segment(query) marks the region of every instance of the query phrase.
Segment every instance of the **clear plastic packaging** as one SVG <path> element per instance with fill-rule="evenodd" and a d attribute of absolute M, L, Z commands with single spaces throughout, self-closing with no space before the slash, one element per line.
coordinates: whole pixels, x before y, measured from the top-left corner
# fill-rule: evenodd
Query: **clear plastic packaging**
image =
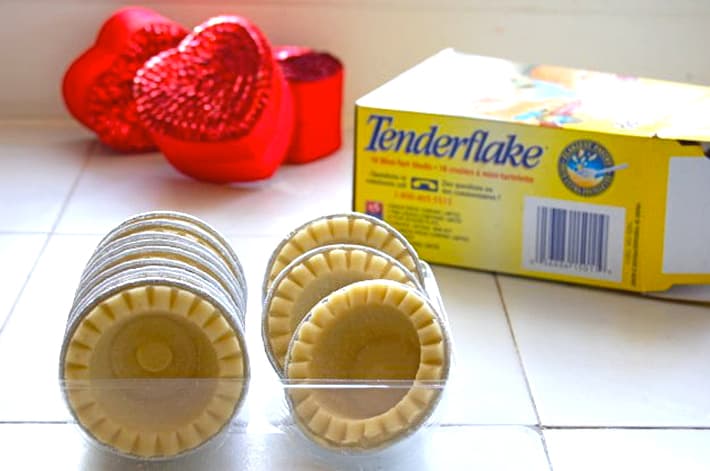
<path fill-rule="evenodd" d="M 82 450 L 80 459 L 86 469 L 142 469 L 147 465 L 172 469 L 223 469 L 227 468 L 254 469 L 414 468 L 433 466 L 432 455 L 450 461 L 451 455 L 433 446 L 432 437 L 439 441 L 453 431 L 451 418 L 441 420 L 442 407 L 446 410 L 447 392 L 456 373 L 446 314 L 431 267 L 420 262 L 426 301 L 439 318 L 444 336 L 449 343 L 446 380 L 290 380 L 279 376 L 268 360 L 261 335 L 261 313 L 257 308 L 259 300 L 255 298 L 246 313 L 241 309 L 246 296 L 234 298 L 223 285 L 204 283 L 198 270 L 189 269 L 190 256 L 160 260 L 151 251 L 148 257 L 121 261 L 127 266 L 117 279 L 111 277 L 113 265 L 108 266 L 104 277 L 93 275 L 84 280 L 83 302 L 75 303 L 66 333 L 71 333 L 82 311 L 93 305 L 92 294 L 116 287 L 132 287 L 135 272 L 141 281 L 171 281 L 175 287 L 196 291 L 226 312 L 234 311 L 238 316 L 228 322 L 241 337 L 244 359 L 249 363 L 243 377 L 104 379 L 67 379 L 56 381 L 48 370 L 37 376 L 31 365 L 54 363 L 64 349 L 56 320 L 48 323 L 52 334 L 45 337 L 57 341 L 57 352 L 53 357 L 27 361 L 26 365 L 4 358 L 0 363 L 9 387 L 0 389 L 0 415 L 18 424 L 63 424 L 66 432 L 61 439 Z M 411 427 L 396 434 L 395 439 L 383 441 L 371 447 L 326 446 L 308 434 L 297 418 L 294 398 L 305 393 L 326 396 L 336 402 L 342 401 L 367 407 L 383 403 L 396 404 L 406 395 L 434 398 L 418 419 L 407 423 Z M 144 420 L 165 425 L 164 431 L 137 436 L 104 427 L 104 418 L 98 417 L 96 423 L 79 423 L 77 412 L 85 405 L 65 400 L 85 393 L 97 397 L 111 397 L 112 413 L 125 416 L 138 423 Z M 224 391 L 241 391 L 232 413 L 225 408 L 218 417 L 209 412 L 200 418 L 183 417 L 201 397 L 218 398 Z M 18 329 L 12 328 L 0 333 L 0 349 L 6 353 L 10 345 L 21 358 L 33 350 L 31 338 L 7 337 Z M 192 429 L 174 433 L 173 419 L 191 424 Z M 223 422 L 204 435 L 211 419 Z M 162 356 L 156 353 L 147 364 L 159 368 L 154 362 Z M 422 293 L 419 282 L 406 289 Z M 192 440 L 195 446 L 185 447 L 185 440 Z M 26 325 L 23 332 L 30 334 L 33 327 Z M 362 429 L 364 436 L 374 431 Z M 387 428 L 392 421 L 380 425 Z M 42 349 L 43 355 L 52 349 Z"/>
<path fill-rule="evenodd" d="M 445 401 L 448 381 L 369 380 L 365 381 L 316 380 L 298 381 L 279 378 L 269 363 L 263 348 L 255 349 L 253 343 L 258 332 L 255 328 L 250 337 L 251 376 L 247 379 L 172 379 L 83 381 L 67 380 L 60 382 L 61 393 L 91 388 L 93 394 L 102 394 L 102 390 L 137 398 L 160 395 L 169 400 L 198 396 L 209 390 L 220 387 L 233 388 L 249 387 L 244 400 L 236 414 L 221 432 L 193 450 L 174 457 L 128 458 L 116 450 L 101 444 L 77 427 L 87 441 L 87 452 L 101 459 L 119 463 L 168 461 L 172 469 L 198 461 L 205 463 L 223 459 L 223 453 L 240 454 L 249 450 L 251 455 L 258 443 L 265 444 L 259 451 L 264 456 L 248 458 L 263 464 L 246 469 L 270 469 L 262 466 L 273 458 L 268 454 L 281 455 L 292 452 L 305 462 L 329 464 L 326 466 L 359 466 L 363 463 L 383 463 L 389 460 L 400 460 L 420 448 L 427 435 L 439 426 L 439 413 L 435 403 L 420 426 L 414 427 L 395 441 L 369 450 L 327 447 L 319 444 L 307 435 L 295 419 L 291 395 L 306 392 L 332 396 L 341 396 L 349 402 L 371 403 L 419 392 L 440 395 L 440 401 Z M 446 325 L 446 316 L 435 279 L 428 265 L 424 264 L 425 283 L 430 301 L 436 306 Z M 166 411 L 156 410 L 153 403 L 153 410 L 141 411 L 147 414 L 160 414 Z M 270 442 L 279 442 L 278 450 L 265 445 Z M 450 375 L 454 374 L 454 365 L 452 361 Z M 158 447 L 169 448 L 168 444 L 163 443 Z"/>

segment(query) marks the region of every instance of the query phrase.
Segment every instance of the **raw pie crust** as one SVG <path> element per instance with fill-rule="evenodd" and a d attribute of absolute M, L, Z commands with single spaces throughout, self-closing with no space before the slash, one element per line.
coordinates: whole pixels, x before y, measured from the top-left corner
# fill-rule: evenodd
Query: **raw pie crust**
<path fill-rule="evenodd" d="M 135 233 L 141 238 L 136 241 L 129 237 L 118 239 L 98 248 L 92 257 L 83 274 L 80 282 L 82 284 L 123 262 L 151 258 L 163 258 L 183 262 L 199 270 L 218 283 L 240 308 L 244 309 L 246 301 L 244 291 L 240 289 L 239 280 L 233 277 L 228 266 L 220 264 L 220 260 L 207 248 L 199 245 L 191 239 L 173 234 L 167 235 L 160 231 Z"/>
<path fill-rule="evenodd" d="M 333 380 L 374 382 L 378 380 L 406 380 L 402 388 L 349 389 L 346 384 L 341 388 L 292 388 L 287 392 L 297 424 L 310 437 L 319 444 L 336 449 L 364 450 L 381 448 L 414 431 L 430 415 L 440 396 L 440 389 L 425 386 L 427 382 L 445 380 L 448 376 L 449 350 L 447 337 L 436 313 L 420 292 L 395 282 L 369 279 L 340 289 L 314 307 L 300 325 L 289 348 L 286 364 L 287 377 L 291 380 Z"/>
<path fill-rule="evenodd" d="M 153 285 L 131 288 L 118 293 L 95 306 L 77 326 L 66 349 L 62 367 L 68 401 L 77 420 L 90 434 L 106 445 L 126 453 L 142 457 L 173 456 L 197 447 L 224 428 L 231 418 L 242 397 L 245 366 L 241 345 L 234 330 L 225 319 L 224 315 L 209 302 L 189 291 L 176 287 Z"/>
<path fill-rule="evenodd" d="M 360 214 L 354 213 L 347 215 L 319 218 L 301 227 L 276 249 L 267 268 L 267 274 L 263 288 L 264 297 L 278 274 L 292 261 L 309 250 L 319 246 L 342 243 L 364 245 L 383 251 L 400 262 L 417 277 L 418 281 L 423 282 L 423 279 L 416 254 L 403 237 L 383 223 L 374 218 Z"/>
<path fill-rule="evenodd" d="M 97 251 L 100 251 L 102 247 L 112 241 L 130 236 L 137 233 L 149 231 L 162 231 L 176 234 L 194 240 L 208 248 L 218 256 L 230 267 L 232 272 L 242 285 L 244 282 L 244 273 L 236 255 L 229 244 L 218 231 L 203 221 L 190 215 L 184 213 L 165 211 L 154 211 L 152 212 L 139 214 L 125 221 L 106 235 L 98 245 Z"/>
<path fill-rule="evenodd" d="M 348 245 L 338 245 L 324 247 L 307 252 L 286 267 L 273 282 L 264 306 L 263 333 L 269 359 L 277 370 L 282 370 L 289 344 L 295 330 L 302 319 L 315 304 L 337 289 L 355 282 L 371 279 L 389 279 L 417 288 L 417 281 L 407 269 L 390 256 L 367 247 Z"/>

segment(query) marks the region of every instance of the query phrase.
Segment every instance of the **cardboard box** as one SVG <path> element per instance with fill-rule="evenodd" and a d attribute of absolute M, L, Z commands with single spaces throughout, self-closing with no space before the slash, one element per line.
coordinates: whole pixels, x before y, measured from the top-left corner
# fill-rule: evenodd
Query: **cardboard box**
<path fill-rule="evenodd" d="M 544 65 L 527 66 L 500 59 L 468 55 L 449 49 L 438 53 L 357 101 L 353 208 L 385 219 L 408 237 L 423 258 L 428 262 L 641 292 L 663 292 L 674 286 L 696 285 L 703 300 L 710 288 L 710 159 L 705 155 L 710 141 L 710 88 Z"/>

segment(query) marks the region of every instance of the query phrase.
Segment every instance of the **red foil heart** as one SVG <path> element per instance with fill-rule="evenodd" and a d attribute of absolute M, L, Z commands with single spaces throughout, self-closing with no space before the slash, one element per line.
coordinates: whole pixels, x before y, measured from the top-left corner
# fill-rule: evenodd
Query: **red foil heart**
<path fill-rule="evenodd" d="M 73 62 L 65 74 L 62 87 L 63 97 L 69 112 L 85 126 L 95 132 L 102 142 L 117 150 L 131 152 L 153 150 L 155 146 L 149 135 L 139 122 L 132 90 L 135 73 L 149 58 L 166 49 L 176 46 L 187 33 L 183 27 L 151 10 L 134 7 L 120 9 L 104 23 L 94 45 Z"/>
<path fill-rule="evenodd" d="M 275 54 L 287 80 L 294 100 L 295 117 L 294 122 L 294 132 L 287 159 L 288 163 L 306 163 L 331 154 L 342 146 L 342 132 L 341 127 L 343 83 L 344 73 L 342 63 L 332 55 L 297 46 L 282 46 L 276 49 Z"/>
<path fill-rule="evenodd" d="M 166 158 L 180 171 L 195 178 L 215 182 L 247 181 L 270 177 L 283 161 L 290 141 L 293 124 L 293 109 L 288 85 L 273 57 L 270 45 L 262 32 L 246 19 L 235 16 L 219 16 L 211 19 L 196 28 L 175 48 L 165 51 L 151 59 L 135 74 L 134 91 L 139 117 Z"/>

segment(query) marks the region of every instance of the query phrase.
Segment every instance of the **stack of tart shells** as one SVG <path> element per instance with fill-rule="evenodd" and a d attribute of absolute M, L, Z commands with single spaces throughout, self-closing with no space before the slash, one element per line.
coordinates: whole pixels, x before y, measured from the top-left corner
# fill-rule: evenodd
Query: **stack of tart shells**
<path fill-rule="evenodd" d="M 202 447 L 225 431 L 245 398 L 249 373 L 249 365 L 244 334 L 247 291 L 245 276 L 236 254 L 219 232 L 198 218 L 178 212 L 156 211 L 131 217 L 109 232 L 101 241 L 84 269 L 69 316 L 60 358 L 59 372 L 69 409 L 79 425 L 94 442 L 118 454 L 144 459 L 166 459 L 182 455 Z"/>
<path fill-rule="evenodd" d="M 263 285 L 262 337 L 268 359 L 285 384 L 287 402 L 298 427 L 311 440 L 324 448 L 340 452 L 369 452 L 386 448 L 415 432 L 434 412 L 449 373 L 450 343 L 443 314 L 432 302 L 424 288 L 428 270 L 406 238 L 385 221 L 360 213 L 345 213 L 320 217 L 304 224 L 293 231 L 278 244 L 267 265 Z"/>

